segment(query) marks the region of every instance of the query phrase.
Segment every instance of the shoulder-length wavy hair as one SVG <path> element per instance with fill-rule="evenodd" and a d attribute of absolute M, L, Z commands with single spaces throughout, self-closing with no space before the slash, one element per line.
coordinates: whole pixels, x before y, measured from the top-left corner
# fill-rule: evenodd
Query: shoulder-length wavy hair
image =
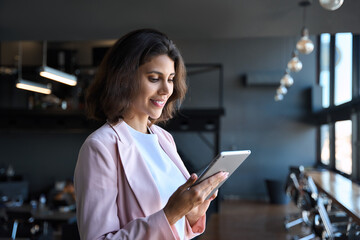
<path fill-rule="evenodd" d="M 174 87 L 173 92 L 163 109 L 161 116 L 157 119 L 150 119 L 151 123 L 165 122 L 174 116 L 177 100 L 180 104 L 184 97 L 187 89 L 186 82 L 186 71 L 183 59 L 179 51 L 173 42 L 164 34 L 156 30 L 150 29 L 141 29 L 130 32 L 121 38 L 109 49 L 101 63 L 94 80 L 86 92 L 86 109 L 88 117 L 102 121 L 107 120 L 111 123 L 116 123 L 126 112 L 130 107 L 132 100 L 136 97 L 139 92 L 140 86 L 140 80 L 136 77 L 139 67 L 143 64 L 150 61 L 154 57 L 161 55 L 166 55 L 174 61 L 175 68 Z"/>

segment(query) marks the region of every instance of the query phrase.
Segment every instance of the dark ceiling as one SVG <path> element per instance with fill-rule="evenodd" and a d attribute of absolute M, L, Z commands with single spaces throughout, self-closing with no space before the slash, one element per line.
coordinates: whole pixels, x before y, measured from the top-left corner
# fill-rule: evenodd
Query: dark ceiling
<path fill-rule="evenodd" d="M 117 38 L 130 30 L 137 28 L 149 27 L 156 28 L 167 33 L 170 37 L 180 39 L 203 39 L 290 36 L 300 35 L 300 30 L 302 26 L 302 9 L 297 0 L 191 0 L 174 1 L 170 0 L 162 1 L 156 0 L 152 1 L 142 0 L 137 1 L 103 0 L 50 0 L 34 1 L 24 0 L 0 0 L 0 41 L 9 40 L 88 40 L 111 39 Z M 307 9 L 307 25 L 312 35 L 323 32 L 349 32 L 360 33 L 360 0 L 346 0 L 341 8 L 333 12 L 323 9 L 319 4 L 318 0 L 313 0 L 312 4 Z"/>

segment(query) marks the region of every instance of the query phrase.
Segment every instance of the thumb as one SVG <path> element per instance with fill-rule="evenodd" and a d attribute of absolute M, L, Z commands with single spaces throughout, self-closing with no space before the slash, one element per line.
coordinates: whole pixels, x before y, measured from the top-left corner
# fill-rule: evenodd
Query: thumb
<path fill-rule="evenodd" d="M 186 184 L 184 184 L 181 186 L 185 189 L 187 189 L 193 185 L 197 179 L 198 178 L 196 174 L 195 173 L 191 174 L 191 175 L 185 183 Z"/>

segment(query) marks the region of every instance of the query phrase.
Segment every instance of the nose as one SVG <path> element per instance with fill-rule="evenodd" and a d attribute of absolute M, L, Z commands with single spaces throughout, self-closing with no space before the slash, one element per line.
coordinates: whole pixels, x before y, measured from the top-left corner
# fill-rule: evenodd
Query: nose
<path fill-rule="evenodd" d="M 173 90 L 173 86 L 172 82 L 170 82 L 166 80 L 167 81 L 162 81 L 162 83 L 160 89 L 160 94 L 167 95 L 167 94 L 171 94 Z"/>

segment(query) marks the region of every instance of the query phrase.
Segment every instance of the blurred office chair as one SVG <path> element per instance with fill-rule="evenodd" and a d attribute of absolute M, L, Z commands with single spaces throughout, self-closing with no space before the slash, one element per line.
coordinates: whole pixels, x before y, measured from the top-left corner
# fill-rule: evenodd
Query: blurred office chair
<path fill-rule="evenodd" d="M 317 237 L 321 239 L 332 240 L 344 240 L 342 239 L 351 240 L 360 239 L 360 238 L 353 238 L 360 235 L 358 225 L 354 224 L 344 211 L 342 211 L 332 205 L 328 198 L 324 195 L 320 194 L 313 180 L 310 176 L 306 177 L 302 175 L 303 179 L 298 179 L 295 173 L 291 173 L 290 178 L 297 193 L 292 196 L 297 196 L 295 200 L 297 205 L 301 210 L 302 214 L 300 218 L 291 222 L 287 222 L 284 226 L 288 229 L 300 223 L 305 223 L 307 227 L 311 229 L 311 234 L 302 237 L 298 236 L 293 236 L 293 239 L 302 240 L 307 240 L 314 239 Z"/>
<path fill-rule="evenodd" d="M 24 238 L 28 239 L 45 240 L 52 240 L 53 238 L 52 231 L 48 229 L 47 225 L 33 218 L 31 212 L 27 211 L 21 211 L 17 210 L 7 209 L 6 212 L 7 218 L 6 220 L 7 224 L 11 230 L 10 235 L 3 237 L 10 237 L 11 239 Z"/>
<path fill-rule="evenodd" d="M 290 214 L 286 216 L 284 225 L 286 230 L 288 230 L 293 227 L 299 224 L 303 223 L 310 226 L 312 221 L 310 219 L 313 215 L 313 213 L 316 203 L 307 189 L 306 190 L 304 179 L 304 169 L 302 165 L 298 167 L 290 167 L 289 175 L 288 176 L 285 190 L 287 194 L 293 202 L 300 210 L 300 212 L 295 214 Z"/>
<path fill-rule="evenodd" d="M 11 239 L 22 238 L 30 238 L 34 235 L 31 233 L 31 229 L 33 226 L 34 220 L 32 217 L 30 212 L 26 212 L 16 211 L 7 210 L 6 212 L 7 218 L 7 222 L 12 225 L 11 235 Z"/>

